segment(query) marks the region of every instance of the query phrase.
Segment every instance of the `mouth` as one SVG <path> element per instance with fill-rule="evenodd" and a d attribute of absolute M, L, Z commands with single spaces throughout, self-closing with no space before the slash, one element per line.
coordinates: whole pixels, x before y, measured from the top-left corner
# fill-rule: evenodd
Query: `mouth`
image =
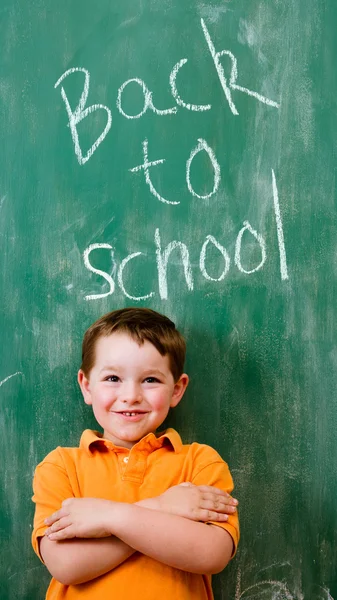
<path fill-rule="evenodd" d="M 122 411 L 117 414 L 121 414 L 127 416 L 134 416 L 138 415 L 145 414 L 145 412 L 135 411 Z"/>
<path fill-rule="evenodd" d="M 115 414 L 120 417 L 124 420 L 132 421 L 136 421 L 140 420 L 143 416 L 147 414 L 147 412 L 143 411 L 114 411 L 114 415 Z"/>

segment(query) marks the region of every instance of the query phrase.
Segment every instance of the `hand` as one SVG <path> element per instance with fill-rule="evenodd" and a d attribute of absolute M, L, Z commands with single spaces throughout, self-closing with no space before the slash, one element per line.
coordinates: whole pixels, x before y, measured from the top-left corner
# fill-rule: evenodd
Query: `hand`
<path fill-rule="evenodd" d="M 50 540 L 57 541 L 72 538 L 102 538 L 112 535 L 109 525 L 114 507 L 117 503 L 102 499 L 92 498 L 68 498 L 62 502 L 62 508 L 54 513 L 45 520 L 45 524 L 49 526 L 45 533 Z"/>
<path fill-rule="evenodd" d="M 228 515 L 235 513 L 238 501 L 225 492 L 215 487 L 209 486 L 197 486 L 191 483 L 184 483 L 172 487 L 156 498 L 158 505 L 158 510 L 181 516 L 192 520 L 205 522 L 212 521 L 224 522 L 228 520 Z"/>

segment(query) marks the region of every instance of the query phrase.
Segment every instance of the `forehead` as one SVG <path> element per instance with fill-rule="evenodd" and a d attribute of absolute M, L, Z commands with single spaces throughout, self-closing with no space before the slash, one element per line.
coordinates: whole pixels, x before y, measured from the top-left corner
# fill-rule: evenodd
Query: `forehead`
<path fill-rule="evenodd" d="M 155 367 L 170 370 L 169 359 L 168 355 L 161 355 L 155 346 L 146 339 L 141 345 L 128 334 L 123 332 L 117 332 L 107 336 L 100 337 L 95 344 L 95 360 L 94 367 L 98 366 L 101 368 L 105 365 L 125 366 L 132 365 L 142 367 Z"/>

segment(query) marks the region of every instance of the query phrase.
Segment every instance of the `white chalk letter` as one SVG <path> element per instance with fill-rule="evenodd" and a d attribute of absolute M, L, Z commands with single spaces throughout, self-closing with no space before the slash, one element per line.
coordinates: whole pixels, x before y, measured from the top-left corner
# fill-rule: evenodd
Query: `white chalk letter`
<path fill-rule="evenodd" d="M 266 261 L 266 245 L 263 237 L 254 230 L 251 226 L 248 221 L 244 221 L 244 227 L 240 231 L 237 237 L 235 248 L 235 263 L 238 269 L 243 273 L 247 274 L 251 274 L 261 269 Z M 257 240 L 258 244 L 260 245 L 262 258 L 258 266 L 253 269 L 249 270 L 245 270 L 242 265 L 241 260 L 241 252 L 242 238 L 245 231 L 249 231 L 253 237 Z"/>
<path fill-rule="evenodd" d="M 159 287 L 159 291 L 161 299 L 167 299 L 168 295 L 167 284 L 167 269 L 168 261 L 172 251 L 177 248 L 179 248 L 181 255 L 186 283 L 189 290 L 193 291 L 193 277 L 189 257 L 188 247 L 183 242 L 172 241 L 163 252 L 161 248 L 161 241 L 159 229 L 157 228 L 155 232 L 155 242 L 157 247 L 156 251 Z"/>
<path fill-rule="evenodd" d="M 154 295 L 154 291 L 148 294 L 143 296 L 133 296 L 128 293 L 125 288 L 123 278 L 123 273 L 124 269 L 128 262 L 137 257 L 143 254 L 142 252 L 136 252 L 131 254 L 124 258 L 119 268 L 118 273 L 118 282 L 120 287 L 122 291 L 126 297 L 132 300 L 137 301 L 145 300 L 150 298 Z"/>
<path fill-rule="evenodd" d="M 103 298 L 113 294 L 115 286 L 114 282 L 112 278 L 109 274 L 104 271 L 94 268 L 91 264 L 89 260 L 89 256 L 92 251 L 96 249 L 107 249 L 112 250 L 112 246 L 108 244 L 102 243 L 96 243 L 92 244 L 84 251 L 83 256 L 85 267 L 90 271 L 94 273 L 102 276 L 109 284 L 110 288 L 108 292 L 100 294 L 89 295 L 85 296 L 85 300 L 93 300 Z"/>
<path fill-rule="evenodd" d="M 167 200 L 160 195 L 154 187 L 150 177 L 149 168 L 165 162 L 165 159 L 161 159 L 154 161 L 148 162 L 148 141 L 149 140 L 145 139 L 142 144 L 143 150 L 143 158 L 144 162 L 142 164 L 128 170 L 133 173 L 144 170 L 146 183 L 149 187 L 152 194 L 160 201 L 166 204 L 176 205 L 181 203 L 178 201 L 171 201 Z"/>
<path fill-rule="evenodd" d="M 212 281 L 222 281 L 225 277 L 229 270 L 230 266 L 230 258 L 226 250 L 212 235 L 208 235 L 202 247 L 200 255 L 200 269 L 202 274 L 207 280 Z M 211 277 L 208 273 L 205 266 L 206 254 L 207 248 L 209 243 L 212 243 L 219 251 L 223 255 L 225 263 L 224 270 L 218 278 Z"/>
<path fill-rule="evenodd" d="M 281 279 L 285 280 L 289 279 L 287 265 L 286 253 L 285 246 L 282 221 L 279 202 L 277 184 L 275 174 L 273 168 L 272 170 L 273 194 L 275 216 L 276 220 L 278 242 L 280 259 L 280 267 Z"/>
<path fill-rule="evenodd" d="M 205 23 L 203 19 L 201 19 L 201 24 L 213 61 L 222 87 L 226 98 L 228 103 L 231 110 L 234 115 L 239 115 L 231 96 L 231 92 L 226 79 L 223 68 L 219 60 L 225 53 L 226 55 L 228 51 L 216 52 L 215 47 L 209 33 Z"/>
<path fill-rule="evenodd" d="M 111 127 L 112 119 L 110 109 L 103 105 L 97 104 L 84 108 L 86 104 L 89 92 L 90 76 L 89 72 L 83 68 L 72 68 L 68 70 L 59 78 L 54 87 L 57 88 L 62 81 L 69 75 L 75 72 L 83 72 L 85 75 L 85 79 L 84 88 L 79 103 L 74 112 L 72 111 L 65 91 L 63 87 L 61 87 L 61 95 L 66 107 L 73 142 L 75 147 L 75 151 L 79 164 L 83 165 L 87 162 L 104 139 Z M 90 114 L 100 109 L 106 110 L 107 116 L 107 123 L 104 130 L 91 147 L 85 156 L 83 156 L 79 141 L 77 130 L 77 125 Z"/>
<path fill-rule="evenodd" d="M 171 92 L 173 97 L 178 105 L 188 110 L 193 111 L 199 112 L 206 111 L 211 109 L 211 104 L 203 105 L 197 105 L 184 102 L 181 98 L 178 92 L 176 84 L 176 79 L 178 72 L 184 64 L 185 64 L 189 61 L 186 59 L 181 59 L 174 67 L 170 75 L 170 82 Z"/>
<path fill-rule="evenodd" d="M 228 50 L 223 50 L 220 52 L 215 52 L 215 47 L 211 38 L 209 32 L 203 19 L 201 19 L 201 24 L 209 50 L 213 60 L 221 85 L 230 108 L 234 116 L 239 114 L 232 99 L 231 93 L 231 89 L 234 90 L 240 91 L 250 96 L 255 98 L 262 103 L 275 108 L 279 108 L 280 105 L 276 102 L 269 99 L 256 92 L 243 87 L 236 84 L 238 74 L 237 65 L 237 61 L 234 55 Z M 219 59 L 225 55 L 229 56 L 232 63 L 229 84 L 227 86 L 227 82 L 224 71 Z"/>
<path fill-rule="evenodd" d="M 117 100 L 116 104 L 119 111 L 125 118 L 130 119 L 137 119 L 143 116 L 147 110 L 150 104 L 151 98 L 151 94 L 146 85 L 145 82 L 137 78 L 126 80 L 118 90 Z M 144 103 L 143 108 L 138 114 L 134 115 L 130 115 L 125 112 L 122 107 L 122 94 L 125 88 L 132 82 L 137 83 L 142 89 L 144 97 Z"/>
<path fill-rule="evenodd" d="M 133 78 L 124 82 L 118 91 L 116 106 L 119 111 L 125 118 L 130 119 L 137 119 L 143 116 L 149 108 L 156 114 L 161 116 L 171 114 L 175 114 L 177 111 L 177 107 L 162 110 L 155 107 L 153 103 L 152 93 L 147 87 L 144 81 L 138 78 Z M 134 115 L 130 115 L 125 112 L 122 107 L 122 95 L 126 86 L 133 82 L 137 83 L 142 89 L 144 97 L 144 103 L 143 108 L 138 114 Z"/>
<path fill-rule="evenodd" d="M 187 185 L 189 190 L 192 195 L 201 199 L 207 199 L 216 193 L 219 187 L 221 176 L 220 166 L 213 151 L 203 138 L 198 139 L 198 144 L 192 151 L 188 160 L 186 164 L 186 177 Z M 208 154 L 214 170 L 214 181 L 213 190 L 208 194 L 204 195 L 200 195 L 196 193 L 191 184 L 190 177 L 190 170 L 192 162 L 194 158 L 199 152 L 204 150 Z"/>

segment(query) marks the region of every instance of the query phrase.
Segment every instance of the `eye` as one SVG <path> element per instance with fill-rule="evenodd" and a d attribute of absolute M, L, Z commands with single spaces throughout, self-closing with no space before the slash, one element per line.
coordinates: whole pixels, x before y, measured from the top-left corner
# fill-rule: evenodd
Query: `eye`
<path fill-rule="evenodd" d="M 115 375 L 110 375 L 105 378 L 105 381 L 112 382 L 114 383 L 119 381 L 119 377 Z"/>
<path fill-rule="evenodd" d="M 155 377 L 149 376 L 151 377 L 147 377 L 144 381 L 147 383 L 160 383 L 159 379 Z"/>

